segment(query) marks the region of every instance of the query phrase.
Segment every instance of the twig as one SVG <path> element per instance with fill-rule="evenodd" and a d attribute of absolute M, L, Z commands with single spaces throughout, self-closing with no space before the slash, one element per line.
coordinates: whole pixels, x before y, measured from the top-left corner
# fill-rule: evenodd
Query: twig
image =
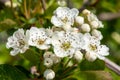
<path fill-rule="evenodd" d="M 104 62 L 105 60 L 105 65 L 109 68 L 115 72 L 119 75 L 120 75 L 120 66 L 119 66 L 110 60 L 106 58 L 105 58 Z"/>
<path fill-rule="evenodd" d="M 29 17 L 26 4 L 26 0 L 24 0 L 23 6 L 24 4 L 24 10 L 25 14 L 24 14 L 27 19 L 29 19 Z"/>
<path fill-rule="evenodd" d="M 86 0 L 83 4 L 81 8 L 80 7 L 79 12 L 82 12 L 86 7 L 90 5 L 90 0 Z"/>
<path fill-rule="evenodd" d="M 106 12 L 104 12 L 98 15 L 98 16 L 100 20 L 112 20 L 118 18 L 120 18 L 120 12 L 116 13 L 112 13 L 108 12 L 109 13 Z"/>
<path fill-rule="evenodd" d="M 67 6 L 67 7 L 72 8 L 73 6 L 72 2 L 70 1 L 72 0 L 66 0 Z"/>
<path fill-rule="evenodd" d="M 46 8 L 46 4 L 45 0 L 40 0 L 42 5 L 42 7 L 45 13 Z"/>

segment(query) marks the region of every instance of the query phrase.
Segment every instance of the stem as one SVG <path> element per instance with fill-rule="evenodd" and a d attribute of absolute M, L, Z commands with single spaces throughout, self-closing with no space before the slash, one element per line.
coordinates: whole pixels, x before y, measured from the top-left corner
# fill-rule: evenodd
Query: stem
<path fill-rule="evenodd" d="M 63 67 L 65 68 L 69 63 L 71 61 L 71 57 L 65 64 Z"/>
<path fill-rule="evenodd" d="M 74 66 L 75 68 L 76 63 L 73 64 L 73 65 L 63 72 L 63 76 L 66 72 L 70 71 Z"/>
<path fill-rule="evenodd" d="M 90 5 L 91 1 L 90 3 L 91 0 L 85 0 L 85 1 L 82 6 L 79 10 L 79 12 L 82 12 L 86 7 Z"/>
<path fill-rule="evenodd" d="M 24 11 L 25 13 L 24 14 L 27 19 L 29 19 L 28 12 L 27 11 L 26 0 L 22 0 L 24 1 L 23 6 L 24 4 Z"/>
<path fill-rule="evenodd" d="M 46 4 L 45 0 L 40 0 L 42 5 L 42 7 L 45 13 L 46 8 Z"/>
<path fill-rule="evenodd" d="M 119 66 L 110 60 L 106 58 L 103 60 L 105 61 L 105 65 L 110 69 L 117 73 L 119 76 L 120 74 L 120 66 Z"/>
<path fill-rule="evenodd" d="M 10 0 L 11 8 L 13 12 L 13 2 L 14 1 Z"/>

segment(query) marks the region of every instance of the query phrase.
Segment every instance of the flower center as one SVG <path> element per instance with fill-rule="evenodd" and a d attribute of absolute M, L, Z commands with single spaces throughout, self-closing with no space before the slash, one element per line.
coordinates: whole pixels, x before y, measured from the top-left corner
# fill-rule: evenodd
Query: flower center
<path fill-rule="evenodd" d="M 61 49 L 62 47 L 65 51 L 68 50 L 71 46 L 70 42 L 66 42 L 62 44 Z"/>
<path fill-rule="evenodd" d="M 62 18 L 62 22 L 65 23 L 69 20 L 68 19 L 66 16 L 63 20 Z"/>
<path fill-rule="evenodd" d="M 97 46 L 95 45 L 90 44 L 89 46 L 90 50 L 95 51 L 97 48 Z"/>
<path fill-rule="evenodd" d="M 44 44 L 45 41 L 41 39 L 36 42 L 40 45 Z"/>
<path fill-rule="evenodd" d="M 19 42 L 19 46 L 23 47 L 25 45 L 25 41 L 22 39 L 20 39 Z"/>

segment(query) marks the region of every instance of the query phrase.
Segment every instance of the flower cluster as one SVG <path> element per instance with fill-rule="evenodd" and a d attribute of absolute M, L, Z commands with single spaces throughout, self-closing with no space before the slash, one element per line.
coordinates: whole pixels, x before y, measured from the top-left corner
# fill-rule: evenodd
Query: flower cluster
<path fill-rule="evenodd" d="M 24 31 L 23 29 L 18 29 L 18 31 L 14 32 L 13 36 L 9 37 L 8 40 L 7 44 L 7 48 L 13 48 L 13 49 L 10 53 L 11 55 L 15 55 L 19 53 L 24 53 L 27 49 L 31 48 L 28 46 L 33 46 L 41 50 L 45 50 L 45 52 L 43 56 L 44 60 L 44 66 L 48 67 L 44 73 L 44 76 L 47 80 L 52 79 L 55 77 L 55 74 L 53 70 L 49 68 L 51 68 L 54 65 L 60 62 L 62 58 L 67 57 L 71 59 L 73 58 L 74 59 L 79 62 L 84 58 L 85 58 L 89 61 L 94 61 L 98 58 L 102 60 L 104 60 L 105 56 L 109 55 L 109 49 L 106 45 L 102 45 L 100 42 L 103 37 L 100 31 L 96 29 L 100 28 L 104 27 L 103 26 L 102 22 L 98 20 L 98 19 L 93 13 L 86 9 L 82 11 L 82 16 L 78 16 L 79 12 L 77 9 L 73 8 L 74 9 L 70 9 L 67 7 L 58 7 L 54 12 L 54 14 L 51 19 L 51 23 L 54 25 L 51 29 L 39 28 L 35 27 L 35 26 L 30 28 L 30 29 L 25 32 Z M 50 48 L 52 48 L 53 51 L 52 52 Z"/>

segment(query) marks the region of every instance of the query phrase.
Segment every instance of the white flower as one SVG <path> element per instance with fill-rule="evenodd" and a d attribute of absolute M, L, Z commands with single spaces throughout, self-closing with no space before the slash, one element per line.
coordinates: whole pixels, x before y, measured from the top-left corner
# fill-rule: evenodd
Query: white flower
<path fill-rule="evenodd" d="M 13 50 L 9 53 L 14 56 L 20 52 L 20 53 L 24 53 L 29 47 L 28 43 L 28 39 L 29 35 L 28 37 L 28 30 L 25 35 L 24 33 L 24 30 L 23 29 L 19 29 L 15 32 L 14 32 L 13 36 L 9 37 L 8 40 L 7 44 L 6 45 L 7 48 L 13 48 Z"/>
<path fill-rule="evenodd" d="M 44 73 L 44 78 L 45 76 L 46 80 L 52 80 L 55 76 L 55 72 L 51 69 L 46 69 Z"/>
<path fill-rule="evenodd" d="M 86 55 L 85 56 L 87 60 L 92 61 L 93 61 L 97 58 L 104 60 L 103 59 L 105 58 L 103 57 L 109 55 L 109 51 L 108 53 L 109 49 L 104 45 L 100 45 L 100 40 L 94 36 L 89 35 L 91 34 L 86 33 L 84 37 L 84 38 L 86 42 L 86 45 L 82 48 L 86 51 Z"/>
<path fill-rule="evenodd" d="M 78 34 L 73 32 L 66 32 L 60 31 L 62 32 L 55 32 L 55 34 L 52 39 L 52 43 L 54 51 L 54 52 L 58 57 L 62 57 L 71 56 L 73 55 L 76 49 L 81 48 L 82 44 L 81 40 L 82 42 L 83 38 L 82 40 L 82 34 Z"/>
<path fill-rule="evenodd" d="M 93 29 L 91 33 L 92 35 L 93 36 L 94 36 L 99 39 L 102 40 L 103 36 L 102 36 L 101 32 L 95 29 Z"/>
<path fill-rule="evenodd" d="M 53 60 L 50 58 L 44 58 L 44 65 L 49 68 L 50 67 L 53 65 Z"/>
<path fill-rule="evenodd" d="M 29 45 L 34 46 L 40 49 L 48 49 L 50 47 L 49 43 L 50 45 L 51 39 L 50 40 L 49 36 L 45 30 L 46 29 L 42 28 L 39 29 L 35 27 L 32 27 L 29 31 L 30 35 L 28 36 L 30 36 L 29 41 Z"/>
<path fill-rule="evenodd" d="M 69 26 L 73 25 L 74 24 L 74 20 L 77 15 L 78 15 L 79 11 L 78 10 L 74 8 L 72 9 L 66 8 L 68 7 L 58 7 L 54 12 L 54 16 L 52 16 L 51 21 L 54 25 L 58 27 L 62 27 L 66 25 Z"/>
<path fill-rule="evenodd" d="M 83 54 L 81 52 L 77 50 L 73 56 L 74 59 L 79 62 L 82 60 L 83 56 Z"/>

